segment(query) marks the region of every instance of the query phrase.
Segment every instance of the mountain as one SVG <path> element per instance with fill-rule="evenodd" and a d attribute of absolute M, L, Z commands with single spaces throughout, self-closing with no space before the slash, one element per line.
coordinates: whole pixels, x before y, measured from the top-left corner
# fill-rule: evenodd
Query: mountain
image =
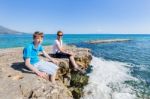
<path fill-rule="evenodd" d="M 21 34 L 23 33 L 15 30 L 14 30 L 1 26 L 0 27 L 0 34 Z"/>

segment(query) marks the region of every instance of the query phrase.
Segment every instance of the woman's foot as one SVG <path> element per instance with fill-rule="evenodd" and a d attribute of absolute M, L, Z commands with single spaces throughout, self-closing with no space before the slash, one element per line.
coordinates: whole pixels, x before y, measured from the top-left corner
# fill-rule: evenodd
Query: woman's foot
<path fill-rule="evenodd" d="M 77 71 L 78 70 L 79 71 L 83 74 L 87 73 L 86 72 L 86 71 L 78 67 L 73 70 Z"/>

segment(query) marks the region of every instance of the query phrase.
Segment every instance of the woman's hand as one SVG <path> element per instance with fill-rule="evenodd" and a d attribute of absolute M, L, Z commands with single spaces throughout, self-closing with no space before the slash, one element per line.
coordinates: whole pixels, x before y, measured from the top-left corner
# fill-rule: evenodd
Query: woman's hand
<path fill-rule="evenodd" d="M 68 51 L 67 53 L 72 56 L 74 56 L 76 55 L 72 52 Z"/>
<path fill-rule="evenodd" d="M 58 65 L 59 62 L 57 60 L 53 59 L 52 62 L 57 65 Z"/>

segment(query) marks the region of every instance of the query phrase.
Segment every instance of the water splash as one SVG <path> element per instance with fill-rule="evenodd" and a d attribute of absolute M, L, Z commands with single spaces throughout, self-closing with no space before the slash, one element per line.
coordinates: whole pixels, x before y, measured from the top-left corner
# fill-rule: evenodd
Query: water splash
<path fill-rule="evenodd" d="M 129 67 L 128 64 L 115 61 L 108 61 L 101 58 L 99 58 L 93 57 L 91 64 L 93 67 L 93 71 L 90 75 L 89 73 L 90 78 L 89 79 L 89 83 L 84 89 L 84 96 L 80 99 L 121 99 L 136 99 L 136 96 L 133 90 L 132 89 L 133 87 L 123 82 L 127 81 L 131 81 L 130 80 L 134 81 L 138 81 L 139 80 L 135 78 L 130 75 L 130 71 L 128 67 L 127 69 L 126 66 Z"/>

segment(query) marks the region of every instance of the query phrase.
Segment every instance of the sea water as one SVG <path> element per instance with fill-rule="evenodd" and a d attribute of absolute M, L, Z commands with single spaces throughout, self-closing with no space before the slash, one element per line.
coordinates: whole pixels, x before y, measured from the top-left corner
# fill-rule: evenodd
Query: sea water
<path fill-rule="evenodd" d="M 91 63 L 93 67 L 93 71 L 87 75 L 89 75 L 89 80 L 88 85 L 84 87 L 84 95 L 81 99 L 150 99 L 150 35 L 142 34 L 141 35 L 135 34 L 64 34 L 63 39 L 64 43 L 76 45 L 78 47 L 83 47 L 91 49 L 91 52 L 93 56 Z M 32 35 L 25 35 L 27 34 L 21 35 L 10 35 L 6 34 L 8 35 L 0 35 L 0 48 L 22 47 L 31 42 L 32 42 Z M 130 41 L 124 42 L 116 42 L 97 44 L 91 44 L 87 43 L 88 41 L 93 40 L 102 40 L 105 39 L 130 39 Z M 52 34 L 50 35 L 48 34 L 44 36 L 43 46 L 44 45 L 52 45 L 55 39 L 56 39 L 56 35 Z"/>

